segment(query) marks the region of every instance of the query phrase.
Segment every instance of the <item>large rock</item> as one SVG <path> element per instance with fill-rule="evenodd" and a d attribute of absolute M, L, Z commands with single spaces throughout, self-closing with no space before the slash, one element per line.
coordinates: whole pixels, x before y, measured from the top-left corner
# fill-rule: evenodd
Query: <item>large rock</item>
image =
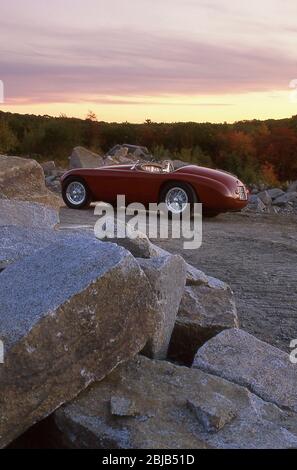
<path fill-rule="evenodd" d="M 69 157 L 70 163 L 70 169 L 79 168 L 96 168 L 104 165 L 103 159 L 100 155 L 93 152 L 83 147 L 75 147 L 72 152 L 71 156 Z"/>
<path fill-rule="evenodd" d="M 245 388 L 198 370 L 176 366 L 164 361 L 153 361 L 143 357 L 137 357 L 129 362 L 118 367 L 100 383 L 96 383 L 72 402 L 60 408 L 54 415 L 56 424 L 59 428 L 60 446 L 73 448 L 168 449 L 229 448 L 292 448 L 297 446 L 297 427 L 296 414 L 284 412 L 274 405 L 263 401 Z"/>
<path fill-rule="evenodd" d="M 136 145 L 126 144 L 118 144 L 113 147 L 107 152 L 106 157 L 110 156 L 110 157 L 121 160 L 123 158 L 127 158 L 131 161 L 135 161 L 139 159 L 142 160 L 151 160 L 152 156 L 146 147 Z"/>
<path fill-rule="evenodd" d="M 278 197 L 279 197 L 285 194 L 285 193 L 282 189 L 278 188 L 274 188 L 267 190 L 267 192 L 271 198 L 272 200 L 272 201 Z"/>
<path fill-rule="evenodd" d="M 258 195 L 257 197 L 258 191 L 257 193 L 253 194 L 255 193 L 251 193 L 248 198 L 249 205 L 250 204 L 256 204 L 259 200 Z"/>
<path fill-rule="evenodd" d="M 1 273 L 0 308 L 0 336 L 5 348 L 5 362 L 0 368 L 0 447 L 4 447 L 27 428 L 52 412 L 63 403 L 70 400 L 94 381 L 100 380 L 120 363 L 132 357 L 144 347 L 153 330 L 154 299 L 149 282 L 135 259 L 124 249 L 114 244 L 101 243 L 96 240 L 81 236 L 75 239 L 53 244 L 11 265 Z"/>
<path fill-rule="evenodd" d="M 187 263 L 186 266 L 186 286 L 203 286 L 217 289 L 230 292 L 230 288 L 228 284 L 218 279 L 211 276 L 206 275 L 205 273 L 191 265 Z"/>
<path fill-rule="evenodd" d="M 116 162 L 122 164 L 126 164 L 135 163 L 138 159 L 136 155 L 129 153 L 129 149 L 128 148 L 123 146 L 119 146 L 119 147 L 113 154 L 106 157 L 106 161 L 107 163 L 108 159 L 112 159 L 113 162 Z"/>
<path fill-rule="evenodd" d="M 297 192 L 292 191 L 286 193 L 281 196 L 277 197 L 273 202 L 274 205 L 281 206 L 285 206 L 289 203 L 293 203 L 297 202 Z"/>
<path fill-rule="evenodd" d="M 157 306 L 155 318 L 155 327 L 153 335 L 145 349 L 145 353 L 150 357 L 158 359 L 165 359 L 167 356 L 168 348 L 180 303 L 184 290 L 186 278 L 186 267 L 183 258 L 177 255 L 167 255 L 169 256 L 157 257 L 150 259 L 139 259 L 139 264 L 142 269 L 148 278 L 152 287 L 153 292 L 157 298 Z"/>
<path fill-rule="evenodd" d="M 59 214 L 56 209 L 43 204 L 27 202 L 28 201 L 20 201 L 12 199 L 0 199 L 0 226 L 9 225 L 17 225 L 34 228 L 52 228 L 59 223 Z"/>
<path fill-rule="evenodd" d="M 205 273 L 198 269 L 187 263 L 186 266 L 186 285 L 189 286 L 193 286 L 208 285 L 209 279 L 210 279 Z"/>
<path fill-rule="evenodd" d="M 0 198 L 34 202 L 47 205 L 58 209 L 62 203 L 60 198 L 48 190 L 45 185 L 44 173 L 42 167 L 34 160 L 11 156 L 0 156 Z"/>
<path fill-rule="evenodd" d="M 239 322 L 233 293 L 228 285 L 221 281 L 212 277 L 208 277 L 202 272 L 187 264 L 187 284 L 181 302 L 175 326 L 171 340 L 169 352 L 170 358 L 176 361 L 191 365 L 198 348 L 212 337 L 227 328 L 239 327 Z"/>
<path fill-rule="evenodd" d="M 282 408 L 292 410 L 297 413 L 297 366 L 291 363 L 288 354 L 270 345 L 239 329 L 231 329 L 223 332 L 209 341 L 199 349 L 195 358 L 193 366 L 213 374 L 223 377 L 228 380 L 246 387 L 254 393 L 266 401 L 273 403 Z"/>
<path fill-rule="evenodd" d="M 60 195 L 62 190 L 61 185 L 60 177 L 59 177 L 50 176 L 45 178 L 46 186 L 52 191 Z"/>
<path fill-rule="evenodd" d="M 42 163 L 41 164 L 42 168 L 44 172 L 45 177 L 51 176 L 57 171 L 56 166 L 54 161 L 47 161 Z"/>
<path fill-rule="evenodd" d="M 40 228 L 33 228 L 13 225 L 13 226 L 0 226 L 0 269 L 4 269 L 9 265 L 22 258 L 31 255 L 38 250 L 45 248 L 55 242 L 72 241 L 76 238 L 80 241 L 81 239 L 81 232 L 78 231 L 70 233 L 66 230 L 64 231 L 60 230 L 58 231 L 50 229 Z M 92 233 L 84 232 L 84 237 L 94 238 Z"/>
<path fill-rule="evenodd" d="M 297 181 L 295 181 L 291 183 L 288 188 L 288 192 L 297 192 Z"/>
<path fill-rule="evenodd" d="M 272 199 L 270 193 L 268 191 L 264 190 L 265 191 L 262 191 L 257 194 L 257 198 L 259 199 L 267 206 L 271 205 L 272 201 Z"/>
<path fill-rule="evenodd" d="M 264 213 L 266 209 L 266 205 L 256 196 L 258 195 L 253 195 L 249 197 L 249 202 L 246 209 L 262 213 L 263 211 Z"/>

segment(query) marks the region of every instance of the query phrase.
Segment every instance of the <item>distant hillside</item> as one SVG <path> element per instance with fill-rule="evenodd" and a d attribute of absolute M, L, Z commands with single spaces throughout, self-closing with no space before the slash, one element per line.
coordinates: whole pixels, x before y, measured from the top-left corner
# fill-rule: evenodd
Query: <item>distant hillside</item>
<path fill-rule="evenodd" d="M 203 165 L 221 168 L 236 174 L 249 183 L 262 181 L 272 185 L 289 180 L 297 180 L 297 116 L 288 119 L 260 121 L 258 120 L 238 122 L 234 124 L 189 123 L 154 123 L 149 120 L 142 124 L 97 122 L 94 115 L 84 120 L 62 116 L 58 118 L 47 116 L 24 115 L 0 112 L 0 153 L 28 156 L 41 160 L 54 160 L 67 165 L 67 158 L 73 147 L 80 145 L 87 147 L 97 152 L 105 152 L 117 143 L 127 143 L 147 146 L 157 159 L 168 158 L 175 158 Z"/>

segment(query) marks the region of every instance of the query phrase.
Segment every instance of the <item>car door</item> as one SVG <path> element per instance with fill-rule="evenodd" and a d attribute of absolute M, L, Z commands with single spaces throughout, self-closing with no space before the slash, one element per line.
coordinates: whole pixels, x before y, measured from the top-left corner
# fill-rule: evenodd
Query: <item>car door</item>
<path fill-rule="evenodd" d="M 143 171 L 138 168 L 120 167 L 113 167 L 115 168 L 101 170 L 100 176 L 97 180 L 96 195 L 97 199 L 112 203 L 116 202 L 118 195 L 125 195 L 127 205 L 128 203 L 137 202 L 145 204 L 158 201 L 159 189 L 166 175 Z"/>

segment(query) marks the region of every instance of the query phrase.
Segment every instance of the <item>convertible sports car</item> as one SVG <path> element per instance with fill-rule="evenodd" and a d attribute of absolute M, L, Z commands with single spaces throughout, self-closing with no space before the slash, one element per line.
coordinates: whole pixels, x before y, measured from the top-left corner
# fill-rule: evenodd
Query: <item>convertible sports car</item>
<path fill-rule="evenodd" d="M 167 160 L 160 163 L 151 162 L 108 166 L 92 169 L 78 169 L 70 170 L 62 176 L 62 195 L 67 207 L 79 209 L 87 208 L 91 202 L 102 201 L 112 204 L 116 203 L 117 195 L 125 195 L 127 204 L 134 202 L 145 204 L 165 202 L 169 213 L 182 213 L 188 205 L 197 202 L 203 203 L 203 211 L 205 215 L 214 216 L 222 212 L 233 211 L 238 211 L 247 205 L 248 192 L 244 184 L 235 176 L 226 172 L 193 165 L 188 165 L 175 170 L 171 161 Z"/>

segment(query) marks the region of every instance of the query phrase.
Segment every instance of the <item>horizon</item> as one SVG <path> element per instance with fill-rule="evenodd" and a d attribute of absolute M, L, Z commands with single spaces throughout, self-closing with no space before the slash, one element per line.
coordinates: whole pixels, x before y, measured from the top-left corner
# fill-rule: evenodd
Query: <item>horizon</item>
<path fill-rule="evenodd" d="M 135 125 L 146 124 L 146 121 L 151 121 L 151 124 L 193 124 L 205 124 L 222 125 L 226 124 L 231 126 L 238 123 L 245 122 L 250 122 L 254 121 L 263 122 L 272 120 L 276 121 L 286 119 L 290 120 L 297 116 L 297 114 L 283 117 L 275 118 L 258 119 L 256 118 L 247 119 L 243 119 L 230 122 L 226 121 L 220 121 L 216 122 L 208 121 L 188 121 L 184 120 L 164 121 L 154 121 L 148 118 L 147 120 L 141 122 L 127 121 L 109 121 L 100 119 L 96 117 L 95 122 L 99 123 L 103 122 L 107 124 L 128 124 Z M 27 116 L 33 116 L 39 118 L 63 119 L 76 119 L 84 121 L 88 119 L 88 112 L 92 112 L 92 110 L 89 110 L 86 115 L 81 117 L 68 115 L 62 112 L 62 113 L 56 115 L 50 114 L 38 114 L 14 111 L 4 110 L 0 108 L 0 113 L 9 113 L 14 115 Z"/>
<path fill-rule="evenodd" d="M 20 0 L 12 0 L 4 6 L 0 22 L 1 58 L 0 80 L 4 82 L 4 102 L 0 107 L 2 111 L 23 114 L 60 116 L 63 112 L 69 117 L 84 119 L 91 109 L 100 121 L 141 123 L 148 119 L 154 122 L 189 122 L 232 123 L 245 120 L 283 119 L 296 115 L 297 66 L 295 48 L 297 27 L 293 24 L 297 13 L 297 4 L 292 0 L 265 0 L 261 3 L 251 0 L 248 5 L 238 5 L 235 0 L 192 1 L 162 0 L 152 8 L 150 0 L 131 0 L 128 6 L 119 0 L 53 1 L 49 4 L 44 0 L 27 0 L 26 4 Z"/>

